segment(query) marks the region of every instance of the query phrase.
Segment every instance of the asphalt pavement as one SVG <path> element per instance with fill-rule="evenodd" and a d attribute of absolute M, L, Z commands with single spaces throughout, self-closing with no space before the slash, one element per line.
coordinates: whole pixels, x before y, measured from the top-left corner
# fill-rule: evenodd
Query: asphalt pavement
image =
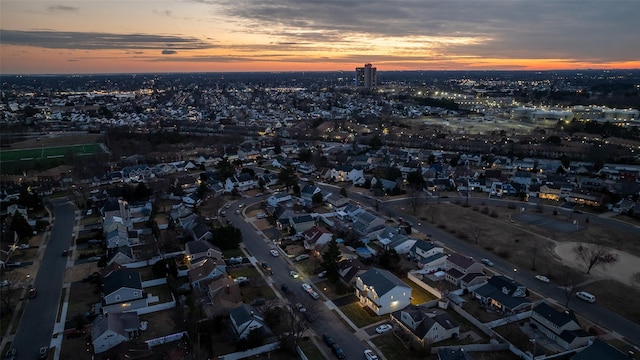
<path fill-rule="evenodd" d="M 38 254 L 40 258 L 37 274 L 30 280 L 37 291 L 37 296 L 32 299 L 25 299 L 26 305 L 18 328 L 15 334 L 12 346 L 16 349 L 19 358 L 32 359 L 38 358 L 39 349 L 44 346 L 50 347 L 54 327 L 57 317 L 62 290 L 63 277 L 68 257 L 61 256 L 62 252 L 71 246 L 71 237 L 75 220 L 75 207 L 70 203 L 61 201 L 53 203 L 53 211 L 55 215 L 55 219 L 46 243 L 41 244 Z"/>

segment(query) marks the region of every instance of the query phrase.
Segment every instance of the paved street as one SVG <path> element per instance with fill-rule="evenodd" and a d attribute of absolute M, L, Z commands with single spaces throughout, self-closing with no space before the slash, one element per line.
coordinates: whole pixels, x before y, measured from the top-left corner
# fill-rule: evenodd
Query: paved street
<path fill-rule="evenodd" d="M 31 281 L 37 290 L 37 296 L 33 299 L 26 300 L 26 306 L 12 345 L 17 351 L 19 358 L 32 359 L 37 359 L 40 347 L 50 345 L 62 291 L 63 278 L 67 257 L 61 256 L 63 250 L 69 248 L 75 219 L 74 206 L 66 202 L 54 202 L 53 207 L 55 219 L 47 242 L 42 244 L 38 255 L 41 257 L 37 274 Z"/>

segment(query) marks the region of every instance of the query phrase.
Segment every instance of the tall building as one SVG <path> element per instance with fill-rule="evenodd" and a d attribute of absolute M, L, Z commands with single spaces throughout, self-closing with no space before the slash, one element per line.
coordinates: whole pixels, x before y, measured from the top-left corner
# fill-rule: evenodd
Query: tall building
<path fill-rule="evenodd" d="M 370 64 L 365 64 L 364 67 L 357 67 L 356 70 L 355 85 L 359 87 L 364 87 L 362 88 L 370 89 L 376 86 L 377 82 L 376 71 L 377 69 Z"/>

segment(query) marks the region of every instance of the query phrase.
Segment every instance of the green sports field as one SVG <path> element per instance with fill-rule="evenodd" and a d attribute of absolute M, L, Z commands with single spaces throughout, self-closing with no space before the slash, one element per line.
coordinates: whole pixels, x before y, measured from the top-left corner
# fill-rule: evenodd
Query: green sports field
<path fill-rule="evenodd" d="M 101 152 L 103 151 L 99 144 L 87 144 L 53 147 L 49 147 L 14 150 L 4 150 L 0 151 L 0 162 L 24 161 L 41 160 L 60 158 L 62 158 L 68 154 L 72 153 L 76 155 L 88 155 Z"/>

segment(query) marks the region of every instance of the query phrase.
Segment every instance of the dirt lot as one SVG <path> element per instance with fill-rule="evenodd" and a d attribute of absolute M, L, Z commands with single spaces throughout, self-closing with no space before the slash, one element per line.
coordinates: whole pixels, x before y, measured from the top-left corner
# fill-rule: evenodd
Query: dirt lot
<path fill-rule="evenodd" d="M 476 244 L 511 262 L 517 267 L 532 269 L 535 254 L 535 272 L 546 275 L 553 282 L 561 282 L 565 276 L 583 277 L 588 282 L 611 279 L 623 283 L 610 289 L 616 293 L 608 295 L 613 298 L 639 297 L 640 293 L 637 288 L 630 287 L 631 269 L 640 269 L 640 244 L 636 241 L 627 241 L 635 235 L 584 221 L 584 215 L 571 213 L 561 213 L 554 216 L 550 211 L 540 212 L 533 208 L 526 208 L 525 213 L 529 216 L 521 216 L 520 210 L 507 207 L 478 205 L 465 208 L 460 200 L 457 204 L 451 203 L 430 204 L 419 209 L 416 214 L 419 218 L 465 241 Z M 571 248 L 578 242 L 598 243 L 611 248 L 619 255 L 619 261 L 606 269 L 598 268 L 592 270 L 590 275 L 585 274 L 586 268 L 576 260 Z M 412 215 L 412 209 L 398 207 L 399 211 Z M 615 304 L 611 304 L 613 310 L 629 315 L 624 309 L 617 309 Z M 452 196 L 447 201 L 456 202 Z M 578 227 L 572 222 L 578 220 Z M 632 314 L 637 320 L 638 314 Z"/>

